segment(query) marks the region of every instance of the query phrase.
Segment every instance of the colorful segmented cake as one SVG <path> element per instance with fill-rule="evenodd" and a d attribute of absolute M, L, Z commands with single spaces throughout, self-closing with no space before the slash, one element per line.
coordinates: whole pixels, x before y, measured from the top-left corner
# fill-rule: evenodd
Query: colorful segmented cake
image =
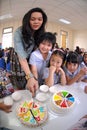
<path fill-rule="evenodd" d="M 64 114 L 71 112 L 74 108 L 76 103 L 75 98 L 70 92 L 63 90 L 61 91 L 60 91 L 54 94 L 52 98 L 51 103 L 52 110 L 56 111 L 57 113 Z"/>
<path fill-rule="evenodd" d="M 38 102 L 36 102 L 31 100 L 29 101 L 25 101 L 21 103 L 17 109 L 17 116 L 21 122 L 22 123 L 29 126 L 37 126 L 43 124 L 46 120 L 48 116 L 47 110 L 45 106 L 44 106 Z"/>

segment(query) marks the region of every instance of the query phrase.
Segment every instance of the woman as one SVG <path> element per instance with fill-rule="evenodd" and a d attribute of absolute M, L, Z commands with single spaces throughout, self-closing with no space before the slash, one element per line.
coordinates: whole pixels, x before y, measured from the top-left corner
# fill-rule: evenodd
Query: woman
<path fill-rule="evenodd" d="M 38 88 L 38 83 L 31 72 L 28 64 L 27 59 L 29 59 L 29 57 L 32 51 L 36 48 L 37 48 L 38 44 L 37 43 L 39 37 L 44 31 L 45 33 L 45 26 L 47 22 L 47 17 L 44 11 L 40 8 L 34 8 L 32 9 L 27 13 L 25 15 L 22 22 L 22 27 L 19 27 L 16 31 L 14 35 L 14 46 L 15 50 L 17 53 L 19 57 L 19 59 L 21 66 L 23 69 L 26 75 L 27 83 L 27 85 L 26 85 L 28 89 L 32 92 L 32 95 L 33 97 L 35 92 Z"/>

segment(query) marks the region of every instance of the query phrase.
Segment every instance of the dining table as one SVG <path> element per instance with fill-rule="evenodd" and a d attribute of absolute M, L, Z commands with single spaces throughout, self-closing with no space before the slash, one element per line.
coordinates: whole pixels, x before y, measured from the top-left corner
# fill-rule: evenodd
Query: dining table
<path fill-rule="evenodd" d="M 21 95 L 21 99 L 17 101 L 14 101 L 13 104 L 12 108 L 12 112 L 8 113 L 5 112 L 0 110 L 0 126 L 8 128 L 14 130 L 70 130 L 70 127 L 73 125 L 80 119 L 85 115 L 87 115 L 87 93 L 84 92 L 84 89 L 86 85 L 87 87 L 87 83 L 81 82 L 77 82 L 79 83 L 73 83 L 75 84 L 62 86 L 59 84 L 57 84 L 53 86 L 52 87 L 56 88 L 56 92 L 57 91 L 65 90 L 68 91 L 74 95 L 76 100 L 76 105 L 74 109 L 70 112 L 66 114 L 62 113 L 64 114 L 57 113 L 51 109 L 50 102 L 54 93 L 53 91 L 53 93 L 48 90 L 48 92 L 45 92 L 46 98 L 48 98 L 44 101 L 39 101 L 40 102 L 46 106 L 48 113 L 48 117 L 45 123 L 40 126 L 34 127 L 30 127 L 25 125 L 21 123 L 17 116 L 16 110 L 20 103 L 26 100 L 30 100 L 32 99 L 31 92 L 30 94 L 29 90 L 18 90 L 18 91 Z M 41 90 L 38 89 L 38 92 L 37 90 L 36 94 L 41 93 Z M 1 102 L 5 99 L 3 98 L 1 98 L 0 101 Z M 38 101 L 35 97 L 34 96 L 34 100 L 37 101 Z M 10 95 L 9 95 L 10 97 L 12 96 Z M 43 91 L 42 93 L 44 93 Z"/>

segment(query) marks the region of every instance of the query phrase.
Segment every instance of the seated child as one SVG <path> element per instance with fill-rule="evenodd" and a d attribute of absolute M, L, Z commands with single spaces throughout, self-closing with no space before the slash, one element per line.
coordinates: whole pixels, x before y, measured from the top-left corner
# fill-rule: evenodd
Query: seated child
<path fill-rule="evenodd" d="M 83 58 L 83 62 L 81 64 L 87 67 L 87 52 L 84 52 Z"/>
<path fill-rule="evenodd" d="M 80 119 L 77 123 L 67 130 L 87 130 L 87 115 L 86 115 Z"/>
<path fill-rule="evenodd" d="M 82 81 L 87 82 L 87 78 L 85 81 L 85 77 L 87 76 L 87 67 L 82 66 L 84 67 L 82 67 L 79 61 L 79 57 L 77 53 L 75 52 L 69 52 L 69 53 L 66 59 L 66 64 L 64 68 L 64 69 L 66 76 L 67 84 L 70 85 L 76 82 Z"/>
<path fill-rule="evenodd" d="M 82 61 L 81 66 L 83 66 L 87 68 L 87 52 L 84 52 L 83 59 L 83 63 Z M 87 82 L 87 73 L 84 77 L 83 81 L 86 82 Z"/>
<path fill-rule="evenodd" d="M 39 85 L 43 84 L 42 76 L 42 72 L 45 66 L 46 67 L 47 66 L 51 55 L 51 51 L 55 44 L 56 40 L 56 39 L 55 35 L 50 32 L 46 32 L 44 33 L 40 36 L 40 37 L 38 41 L 39 46 L 36 50 L 31 53 L 29 61 L 30 67 L 33 74 L 36 79 L 38 79 L 38 81 Z"/>
<path fill-rule="evenodd" d="M 43 78 L 45 80 L 45 84 L 49 86 L 50 87 L 54 85 L 55 84 L 61 83 L 59 84 L 64 85 L 66 84 L 66 79 L 64 69 L 63 71 L 62 67 L 64 60 L 65 55 L 63 51 L 60 49 L 58 49 L 54 51 L 53 52 L 50 59 L 49 64 L 49 66 L 48 67 L 44 69 Z"/>

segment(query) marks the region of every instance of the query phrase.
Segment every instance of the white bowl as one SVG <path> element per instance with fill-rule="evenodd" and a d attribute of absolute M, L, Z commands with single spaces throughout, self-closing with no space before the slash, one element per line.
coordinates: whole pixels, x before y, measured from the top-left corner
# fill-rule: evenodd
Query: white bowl
<path fill-rule="evenodd" d="M 9 96 L 7 97 L 5 97 L 4 100 L 4 104 L 7 105 L 11 105 L 12 107 L 13 103 L 13 99 Z"/>
<path fill-rule="evenodd" d="M 17 91 L 12 94 L 12 99 L 15 101 L 19 101 L 20 100 L 22 96 L 19 91 Z"/>
<path fill-rule="evenodd" d="M 40 91 L 44 92 L 48 92 L 49 88 L 47 85 L 41 85 L 40 87 Z"/>

